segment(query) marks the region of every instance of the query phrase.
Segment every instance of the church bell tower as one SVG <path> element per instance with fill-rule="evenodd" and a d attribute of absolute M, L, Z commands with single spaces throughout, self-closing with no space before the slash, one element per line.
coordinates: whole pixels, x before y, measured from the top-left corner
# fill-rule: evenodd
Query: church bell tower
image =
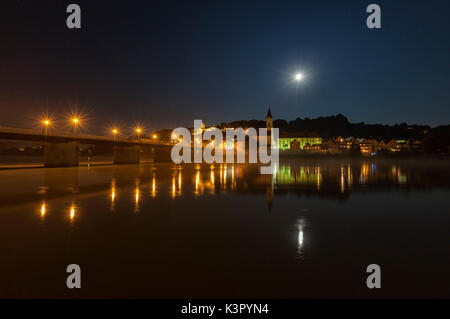
<path fill-rule="evenodd" d="M 269 106 L 268 112 L 266 118 L 266 127 L 268 132 L 271 131 L 273 125 L 272 122 L 272 117 L 270 108 Z"/>

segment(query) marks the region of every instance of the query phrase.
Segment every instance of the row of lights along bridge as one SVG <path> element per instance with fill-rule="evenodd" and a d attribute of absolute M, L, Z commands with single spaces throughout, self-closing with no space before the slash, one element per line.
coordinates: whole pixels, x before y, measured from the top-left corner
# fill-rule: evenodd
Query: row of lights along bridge
<path fill-rule="evenodd" d="M 80 118 L 76 117 L 70 118 L 70 122 L 74 129 L 74 134 L 76 138 L 77 134 L 78 127 L 81 123 L 81 122 Z M 42 124 L 45 130 L 45 134 L 47 137 L 49 128 L 52 124 L 52 121 L 47 118 L 42 120 Z M 143 132 L 143 130 L 141 127 L 137 127 L 133 130 L 137 133 L 138 139 L 140 139 Z M 111 133 L 113 134 L 115 140 L 117 135 L 119 134 L 119 129 L 115 127 L 111 129 Z M 157 139 L 157 135 L 155 134 L 152 136 L 155 141 Z"/>

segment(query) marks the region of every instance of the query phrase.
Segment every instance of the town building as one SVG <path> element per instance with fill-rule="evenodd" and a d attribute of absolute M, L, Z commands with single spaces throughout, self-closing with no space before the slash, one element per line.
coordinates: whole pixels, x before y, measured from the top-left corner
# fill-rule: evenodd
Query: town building
<path fill-rule="evenodd" d="M 281 132 L 279 137 L 277 145 L 279 149 L 284 150 L 292 149 L 295 150 L 320 150 L 320 145 L 322 144 L 322 137 L 302 137 L 295 133 L 285 133 Z M 318 145 L 319 147 L 314 147 Z"/>
<path fill-rule="evenodd" d="M 320 144 L 322 144 L 322 138 L 316 136 L 306 137 L 299 133 L 279 132 L 279 136 L 276 147 L 281 150 L 321 150 Z M 273 121 L 271 111 L 269 107 L 266 119 L 266 127 L 269 135 L 271 131 L 273 126 Z"/>

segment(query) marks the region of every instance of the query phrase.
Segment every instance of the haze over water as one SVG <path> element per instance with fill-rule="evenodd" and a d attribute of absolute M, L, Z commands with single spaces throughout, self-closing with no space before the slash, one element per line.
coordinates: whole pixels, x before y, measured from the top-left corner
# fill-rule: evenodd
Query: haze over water
<path fill-rule="evenodd" d="M 447 160 L 376 159 L 310 158 L 281 162 L 273 175 L 260 175 L 257 165 L 176 165 L 171 163 L 134 165 L 14 170 L 0 170 L 0 248 L 2 255 L 0 266 L 0 298 L 82 297 L 167 298 L 230 297 L 272 298 L 383 297 L 450 297 L 449 249 L 450 245 L 450 167 Z M 382 289 L 370 290 L 366 287 L 366 266 L 373 263 L 380 264 L 382 271 Z M 66 286 L 66 266 L 72 263 L 79 264 L 82 271 L 82 289 L 69 290 Z"/>

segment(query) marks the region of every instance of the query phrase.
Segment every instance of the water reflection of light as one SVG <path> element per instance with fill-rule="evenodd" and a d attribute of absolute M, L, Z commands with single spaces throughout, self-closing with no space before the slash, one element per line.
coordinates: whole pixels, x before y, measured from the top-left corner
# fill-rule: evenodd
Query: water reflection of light
<path fill-rule="evenodd" d="M 69 216 L 71 221 L 73 221 L 75 217 L 76 209 L 76 207 L 72 204 L 70 208 L 70 212 Z"/>
<path fill-rule="evenodd" d="M 395 175 L 397 171 L 397 168 L 394 164 L 391 169 L 392 175 Z"/>
<path fill-rule="evenodd" d="M 214 193 L 215 189 L 215 173 L 213 168 L 211 168 L 210 177 L 210 192 L 213 193 Z"/>
<path fill-rule="evenodd" d="M 139 211 L 139 206 L 140 190 L 138 184 L 135 189 L 135 212 Z"/>
<path fill-rule="evenodd" d="M 317 189 L 320 190 L 321 182 L 322 182 L 321 173 L 320 166 L 318 166 L 314 169 L 316 170 L 317 178 Z"/>
<path fill-rule="evenodd" d="M 178 187 L 181 192 L 182 179 L 181 170 L 178 175 Z"/>
<path fill-rule="evenodd" d="M 345 181 L 344 172 L 344 168 L 345 167 L 341 166 L 340 171 L 340 189 L 341 193 L 344 193 L 345 191 Z"/>
<path fill-rule="evenodd" d="M 111 183 L 111 210 L 114 210 L 115 206 L 116 189 L 115 184 L 115 179 L 113 179 Z"/>
<path fill-rule="evenodd" d="M 280 169 L 276 168 L 276 175 L 273 175 L 273 178 L 277 184 L 284 185 L 298 184 L 303 185 L 308 185 L 315 186 L 319 191 L 323 180 L 320 166 L 308 166 L 292 167 L 292 169 L 290 165 L 283 165 L 279 168 Z"/>
<path fill-rule="evenodd" d="M 347 182 L 349 189 L 352 184 L 352 173 L 350 164 L 348 164 L 347 169 Z"/>
<path fill-rule="evenodd" d="M 197 170 L 195 178 L 195 194 L 198 195 L 199 193 L 200 177 L 200 172 L 201 171 Z"/>
<path fill-rule="evenodd" d="M 367 182 L 369 175 L 369 164 L 367 163 L 363 163 L 361 166 L 360 182 L 363 184 L 365 184 Z"/>
<path fill-rule="evenodd" d="M 156 181 L 155 176 L 153 176 L 152 183 L 152 197 L 156 197 Z"/>
<path fill-rule="evenodd" d="M 304 229 L 306 224 L 304 219 L 302 218 L 300 218 L 297 222 L 297 232 L 298 230 L 297 239 L 297 258 L 303 258 L 303 253 L 305 242 L 305 236 Z"/>
<path fill-rule="evenodd" d="M 41 211 L 40 209 L 41 213 L 41 217 L 44 217 L 46 213 L 46 204 L 44 201 L 41 206 Z"/>
<path fill-rule="evenodd" d="M 397 171 L 397 175 L 398 183 L 401 184 L 406 184 L 407 182 L 407 175 L 401 172 L 400 167 Z"/>
<path fill-rule="evenodd" d="M 231 172 L 231 188 L 234 189 L 235 183 L 234 169 L 234 165 L 232 165 Z"/>
<path fill-rule="evenodd" d="M 171 195 L 172 193 L 172 198 L 175 198 L 176 196 L 176 185 L 175 178 L 173 175 L 172 182 L 172 190 Z"/>
<path fill-rule="evenodd" d="M 302 228 L 300 227 L 298 235 L 298 248 L 301 248 L 303 246 L 304 236 Z"/>
<path fill-rule="evenodd" d="M 367 163 L 363 163 L 361 167 L 361 174 L 364 176 L 368 176 L 369 172 L 369 165 Z"/>
<path fill-rule="evenodd" d="M 223 179 L 224 189 L 226 188 L 227 180 L 227 165 L 224 165 Z"/>

